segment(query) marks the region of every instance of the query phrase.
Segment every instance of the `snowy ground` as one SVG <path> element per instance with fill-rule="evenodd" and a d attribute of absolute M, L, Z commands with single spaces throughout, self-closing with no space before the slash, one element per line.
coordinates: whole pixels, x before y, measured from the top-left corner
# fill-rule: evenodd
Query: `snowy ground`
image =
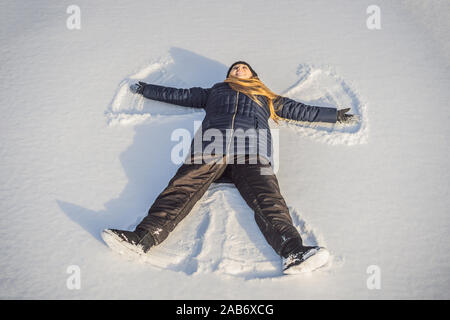
<path fill-rule="evenodd" d="M 39 1 L 0 2 L 1 176 L 0 298 L 221 299 L 450 298 L 449 139 L 450 35 L 450 1 L 227 1 L 124 1 L 113 4 L 108 1 L 76 1 L 81 11 L 81 30 L 69 30 L 66 26 L 68 2 Z M 180 165 L 171 162 L 172 132 L 179 127 L 194 133 L 193 121 L 203 119 L 203 112 L 142 99 L 127 92 L 127 84 L 141 79 L 153 83 L 180 87 L 209 86 L 223 80 L 229 64 L 241 59 L 248 61 L 271 90 L 306 103 L 325 106 L 349 107 L 362 118 L 360 123 L 349 127 L 285 123 L 272 127 L 279 135 L 278 180 L 296 225 L 307 243 L 325 245 L 333 255 L 328 265 L 315 273 L 299 276 L 282 276 L 278 259 L 259 232 L 251 212 L 234 187 L 214 185 L 172 235 L 144 261 L 130 261 L 111 251 L 101 239 L 100 230 L 111 227 L 133 228 Z M 366 9 L 375 3 L 381 10 L 381 30 L 368 30 Z M 80 289 L 70 286 L 79 274 Z M 373 283 L 380 283 L 380 289 L 370 289 Z"/>

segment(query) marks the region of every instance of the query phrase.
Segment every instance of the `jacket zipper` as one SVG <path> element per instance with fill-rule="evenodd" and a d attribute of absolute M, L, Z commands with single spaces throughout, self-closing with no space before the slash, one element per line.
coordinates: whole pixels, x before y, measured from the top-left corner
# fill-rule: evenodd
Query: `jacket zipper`
<path fill-rule="evenodd" d="M 232 120 L 232 125 L 231 129 L 232 131 L 229 143 L 228 142 L 227 150 L 226 154 L 228 155 L 231 142 L 233 138 L 234 132 L 234 127 L 235 115 L 236 117 L 238 103 L 239 91 L 237 91 L 236 101 L 235 105 L 235 109 Z"/>

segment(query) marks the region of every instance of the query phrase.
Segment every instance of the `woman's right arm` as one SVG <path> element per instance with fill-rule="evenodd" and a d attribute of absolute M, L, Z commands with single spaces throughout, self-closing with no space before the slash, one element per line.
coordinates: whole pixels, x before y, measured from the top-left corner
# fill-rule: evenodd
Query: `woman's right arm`
<path fill-rule="evenodd" d="M 142 87 L 139 93 L 140 93 L 146 98 L 154 100 L 178 105 L 187 107 L 200 108 L 204 108 L 205 106 L 211 90 L 211 88 L 206 89 L 199 87 L 194 87 L 187 89 L 181 89 L 139 82 Z"/>

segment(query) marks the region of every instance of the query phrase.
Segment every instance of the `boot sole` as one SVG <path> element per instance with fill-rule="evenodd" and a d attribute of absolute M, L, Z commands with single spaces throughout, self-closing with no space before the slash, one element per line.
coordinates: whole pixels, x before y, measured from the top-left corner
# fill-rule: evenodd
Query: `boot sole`
<path fill-rule="evenodd" d="M 292 266 L 287 269 L 282 272 L 289 275 L 311 272 L 321 267 L 327 263 L 329 259 L 330 254 L 328 250 L 324 248 L 320 248 L 316 253 L 312 255 L 307 258 L 302 262 L 297 265 Z"/>
<path fill-rule="evenodd" d="M 131 259 L 138 257 L 142 257 L 146 254 L 137 246 L 131 244 L 125 241 L 118 236 L 110 230 L 106 229 L 101 234 L 102 238 L 109 248 L 118 253 Z"/>

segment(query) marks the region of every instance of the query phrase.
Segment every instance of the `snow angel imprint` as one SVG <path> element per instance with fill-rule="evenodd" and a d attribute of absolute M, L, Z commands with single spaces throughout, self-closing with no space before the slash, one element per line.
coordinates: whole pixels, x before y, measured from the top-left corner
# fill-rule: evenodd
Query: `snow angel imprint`
<path fill-rule="evenodd" d="M 317 246 L 304 246 L 300 234 L 293 224 L 288 208 L 281 194 L 276 174 L 266 174 L 271 171 L 271 157 L 272 141 L 268 120 L 272 119 L 277 123 L 283 119 L 314 122 L 327 122 L 331 123 L 353 121 L 354 116 L 347 113 L 351 108 L 341 109 L 306 105 L 292 99 L 278 95 L 265 86 L 251 66 L 244 61 L 237 61 L 231 65 L 223 82 L 216 83 L 210 88 L 195 87 L 187 89 L 174 88 L 141 82 L 131 85 L 131 91 L 150 99 L 192 108 L 204 108 L 206 114 L 199 132 L 202 136 L 210 130 L 222 134 L 222 139 L 201 139 L 199 145 L 194 144 L 195 136 L 191 144 L 191 151 L 184 162 L 151 206 L 148 213 L 136 227 L 134 231 L 107 229 L 103 231 L 102 237 L 111 248 L 120 251 L 127 250 L 137 254 L 151 254 L 151 248 L 164 241 L 204 194 L 212 183 L 227 179 L 234 184 L 252 210 L 257 224 L 268 243 L 282 259 L 284 273 L 295 273 L 313 270 L 325 264 L 330 254 L 325 248 Z M 255 132 L 256 139 L 245 139 L 245 144 L 234 143 L 235 139 L 239 139 L 237 132 Z M 259 130 L 264 130 L 264 134 L 258 134 Z"/>

